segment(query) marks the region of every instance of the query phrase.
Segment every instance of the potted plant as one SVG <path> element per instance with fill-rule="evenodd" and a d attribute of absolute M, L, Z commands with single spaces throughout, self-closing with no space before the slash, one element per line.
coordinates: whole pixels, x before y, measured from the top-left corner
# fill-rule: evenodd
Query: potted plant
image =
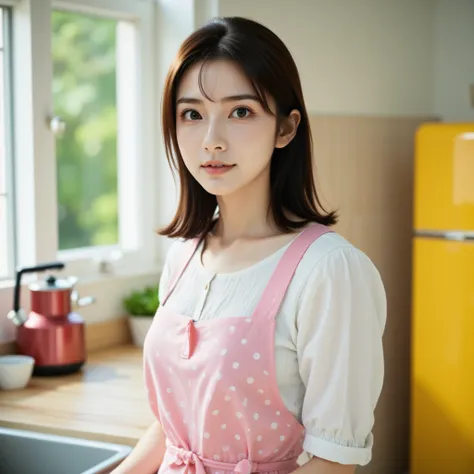
<path fill-rule="evenodd" d="M 123 301 L 124 307 L 129 316 L 128 319 L 132 337 L 133 343 L 139 347 L 143 347 L 144 340 L 153 320 L 153 318 L 159 306 L 158 289 L 156 286 L 148 286 L 140 290 L 135 290 L 125 297 Z"/>

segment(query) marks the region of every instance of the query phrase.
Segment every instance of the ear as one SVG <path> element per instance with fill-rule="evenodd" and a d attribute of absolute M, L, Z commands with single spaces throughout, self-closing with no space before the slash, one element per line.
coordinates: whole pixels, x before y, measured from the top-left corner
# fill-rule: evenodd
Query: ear
<path fill-rule="evenodd" d="M 294 109 L 290 113 L 282 122 L 276 138 L 275 148 L 283 148 L 289 144 L 296 134 L 299 124 L 301 120 L 301 115 L 298 110 Z"/>

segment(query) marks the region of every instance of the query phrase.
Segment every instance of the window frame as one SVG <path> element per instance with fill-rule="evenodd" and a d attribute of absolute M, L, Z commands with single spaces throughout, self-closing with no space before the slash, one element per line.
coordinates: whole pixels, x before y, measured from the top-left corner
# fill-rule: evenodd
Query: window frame
<path fill-rule="evenodd" d="M 6 279 L 16 266 L 15 223 L 15 203 L 14 188 L 13 184 L 14 180 L 14 158 L 12 142 L 13 132 L 13 104 L 12 97 L 14 88 L 13 85 L 12 62 L 12 28 L 11 30 L 12 13 L 10 5 L 6 5 L 2 2 L 0 7 L 4 8 L 3 25 L 3 30 L 4 40 L 3 47 L 4 61 L 3 65 L 4 95 L 4 115 L 5 135 L 6 139 L 5 144 L 5 194 L 7 206 L 6 210 L 7 230 L 7 275 L 0 275 L 0 280 Z"/>
<path fill-rule="evenodd" d="M 17 265 L 22 266 L 57 260 L 65 262 L 68 272 L 82 278 L 99 279 L 115 275 L 143 274 L 159 271 L 161 263 L 153 229 L 157 227 L 158 194 L 155 188 L 157 170 L 156 159 L 156 100 L 157 86 L 154 56 L 155 9 L 153 0 L 43 0 L 39 3 L 33 0 L 9 1 L 15 6 L 12 10 L 15 52 L 13 56 L 14 91 L 14 130 L 15 166 L 18 171 L 13 179 L 16 192 L 16 221 Z M 56 164 L 55 135 L 49 128 L 49 119 L 53 114 L 51 34 L 51 12 L 54 8 L 133 22 L 137 28 L 136 59 L 136 93 L 138 98 L 136 116 L 139 121 L 135 141 L 138 147 L 132 169 L 119 166 L 119 184 L 124 183 L 120 175 L 127 175 L 127 194 L 134 196 L 132 207 L 119 195 L 119 222 L 125 220 L 134 235 L 126 234 L 126 243 L 133 242 L 127 249 L 118 249 L 114 246 L 58 251 Z M 21 173 L 20 170 L 33 170 L 32 173 Z M 129 218 L 134 219 L 134 225 L 130 226 Z"/>

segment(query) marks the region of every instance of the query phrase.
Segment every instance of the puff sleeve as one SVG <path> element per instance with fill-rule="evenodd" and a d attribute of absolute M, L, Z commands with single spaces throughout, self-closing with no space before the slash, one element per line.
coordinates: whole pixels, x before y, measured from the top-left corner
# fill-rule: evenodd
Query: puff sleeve
<path fill-rule="evenodd" d="M 371 459 L 373 439 L 374 410 L 381 392 L 384 375 L 384 361 L 382 340 L 386 319 L 386 297 L 380 274 L 372 262 L 362 251 L 350 246 L 345 246 L 333 250 L 324 256 L 313 269 L 299 300 L 296 317 L 297 329 L 297 352 L 300 375 L 306 389 L 302 406 L 302 422 L 306 429 L 304 450 L 311 455 L 342 464 L 367 465 Z"/>

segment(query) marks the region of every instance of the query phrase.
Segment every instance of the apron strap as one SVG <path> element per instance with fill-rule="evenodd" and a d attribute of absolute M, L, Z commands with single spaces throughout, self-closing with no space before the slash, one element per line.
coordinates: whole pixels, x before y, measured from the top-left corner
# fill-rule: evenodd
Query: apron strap
<path fill-rule="evenodd" d="M 282 256 L 267 285 L 260 300 L 255 309 L 252 318 L 258 318 L 264 317 L 273 320 L 277 315 L 289 285 L 298 266 L 300 261 L 311 244 L 322 235 L 333 231 L 321 224 L 312 224 L 301 233 L 291 244 Z"/>
<path fill-rule="evenodd" d="M 181 267 L 175 273 L 171 280 L 171 284 L 168 286 L 166 295 L 164 299 L 161 303 L 161 305 L 164 305 L 174 290 L 178 282 L 188 266 L 196 251 L 201 242 L 201 239 L 195 238 L 187 242 L 184 246 L 184 254 Z"/>

